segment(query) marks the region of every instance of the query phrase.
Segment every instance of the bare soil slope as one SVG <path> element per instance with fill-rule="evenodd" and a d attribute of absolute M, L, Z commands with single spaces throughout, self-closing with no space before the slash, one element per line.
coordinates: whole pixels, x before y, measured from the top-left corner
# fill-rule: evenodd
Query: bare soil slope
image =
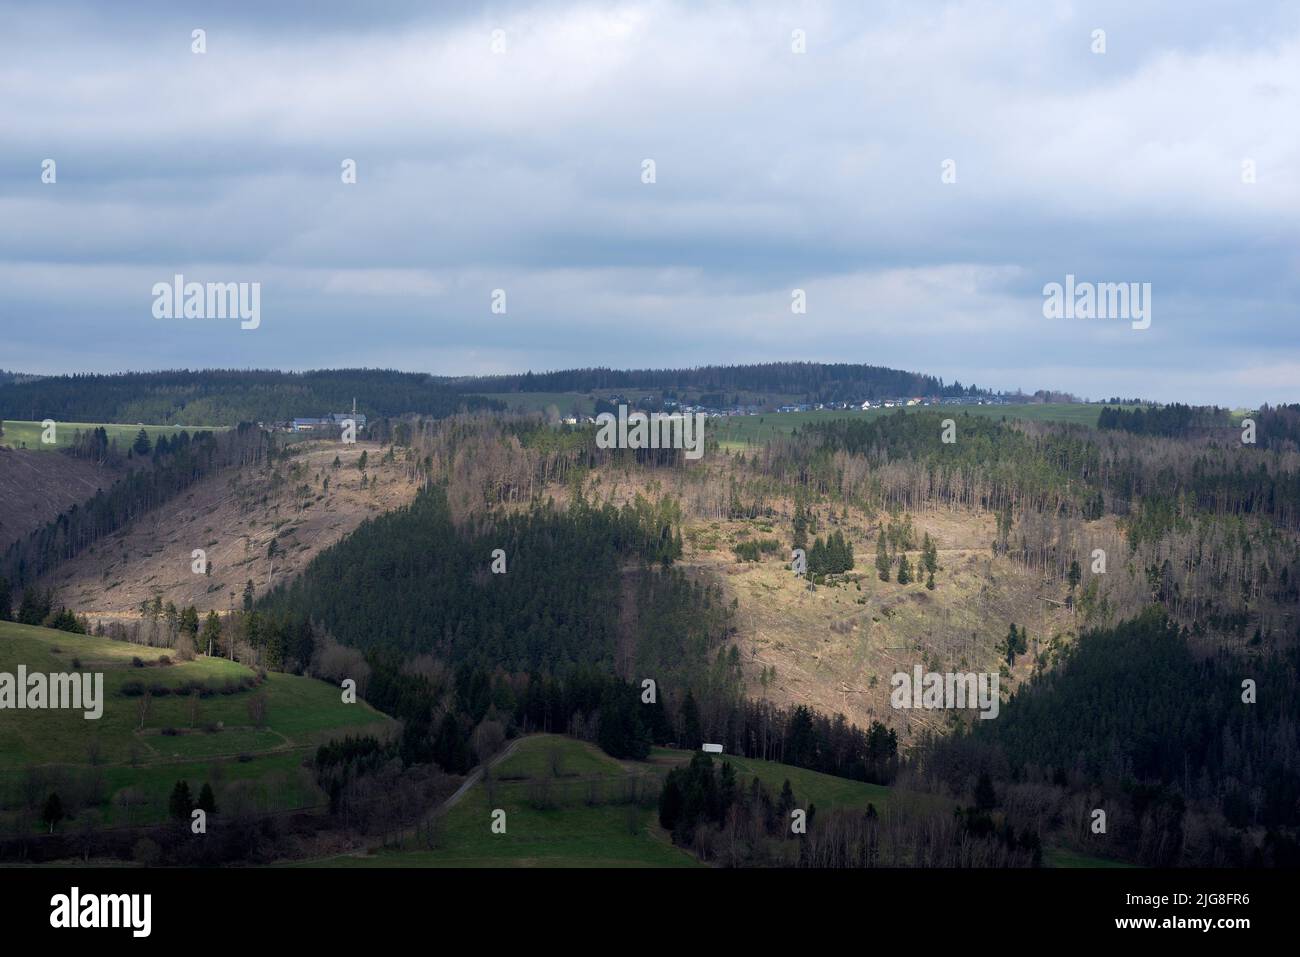
<path fill-rule="evenodd" d="M 407 478 L 401 462 L 382 463 L 384 449 L 375 443 L 338 444 L 314 441 L 297 447 L 294 457 L 268 470 L 228 470 L 205 479 L 191 490 L 52 572 L 40 584 L 56 589 L 58 600 L 94 621 L 139 618 L 141 603 L 158 596 L 180 608 L 193 604 L 201 614 L 212 609 L 224 611 L 241 602 L 245 583 L 252 580 L 256 594 L 300 572 L 317 553 L 340 540 L 368 517 L 411 503 L 419 487 Z M 194 573 L 192 552 L 205 550 L 209 574 Z M 357 460 L 366 452 L 365 488 Z M 275 555 L 269 554 L 274 539 Z"/>
<path fill-rule="evenodd" d="M 788 569 L 793 531 L 793 501 L 772 499 L 775 516 L 751 520 L 711 520 L 686 516 L 682 564 L 720 581 L 727 602 L 736 601 L 736 634 L 749 694 L 786 706 L 804 704 L 828 714 L 840 713 L 862 728 L 875 719 L 896 730 L 902 743 L 909 743 L 925 730 L 941 730 L 952 712 L 892 709 L 890 678 L 919 664 L 926 670 L 1000 673 L 1006 666 L 1001 646 L 1012 622 L 1029 633 L 1028 649 L 999 680 L 1003 698 L 1030 674 L 1040 654 L 1045 664 L 1078 634 L 1083 620 L 1063 606 L 1067 589 L 1046 583 L 1031 568 L 991 554 L 996 522 L 991 514 L 939 509 L 910 513 L 917 545 L 927 532 L 938 545 L 940 566 L 934 591 L 926 588 L 918 549 L 907 552 L 919 581 L 899 586 L 894 565 L 889 583 L 880 581 L 874 566 L 879 525 L 891 515 L 869 516 L 856 509 L 818 505 L 819 526 L 808 540 L 839 530 L 854 547 L 855 566 L 842 583 L 810 589 Z M 588 496 L 621 504 L 640 494 L 652 499 L 662 494 L 681 495 L 668 474 L 662 482 L 634 473 L 603 472 L 586 489 Z M 734 548 L 739 542 L 776 539 L 780 549 L 759 562 L 737 562 Z M 1118 535 L 1112 519 L 1099 523 L 1109 535 Z M 556 500 L 564 501 L 571 490 L 555 491 Z M 725 489 L 725 474 L 716 483 Z"/>
<path fill-rule="evenodd" d="M 107 489 L 125 470 L 102 466 L 53 451 L 13 449 L 0 446 L 0 550 L 56 517 L 62 512 L 93 497 L 98 489 Z"/>
<path fill-rule="evenodd" d="M 937 512 L 912 515 L 918 538 L 927 531 L 939 544 L 939 570 L 934 591 L 926 588 L 923 580 L 904 585 L 880 581 L 874 568 L 875 533 L 852 521 L 837 526 L 853 545 L 857 567 L 841 583 L 810 589 L 787 568 L 789 532 L 778 524 L 770 534 L 756 529 L 753 522 L 711 522 L 689 537 L 685 562 L 712 570 L 721 581 L 726 600 L 737 600 L 737 636 L 750 693 L 784 705 L 805 704 L 827 714 L 840 713 L 862 728 L 875 719 L 895 729 L 904 743 L 926 730 L 941 730 L 949 712 L 893 709 L 889 701 L 891 675 L 921 666 L 926 670 L 999 672 L 1006 662 L 999 648 L 1011 622 L 1030 631 L 1028 651 L 1001 682 L 1004 694 L 1030 672 L 1035 654 L 1072 639 L 1080 622 L 1066 608 L 1043 599 L 1063 600 L 1066 595 L 1041 583 L 1027 568 L 991 554 L 994 525 L 991 516 Z M 745 538 L 781 538 L 784 552 L 757 563 L 737 563 L 730 545 Z M 921 552 L 913 551 L 908 558 L 916 567 Z"/>

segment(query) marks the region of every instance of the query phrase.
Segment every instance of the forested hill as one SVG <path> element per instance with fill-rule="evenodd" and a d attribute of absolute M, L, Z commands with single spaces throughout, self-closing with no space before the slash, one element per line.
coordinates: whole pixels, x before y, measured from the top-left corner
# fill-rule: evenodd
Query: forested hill
<path fill-rule="evenodd" d="M 152 423 L 214 426 L 318 416 L 350 409 L 353 398 L 369 419 L 414 414 L 440 417 L 461 410 L 498 409 L 498 403 L 475 393 L 548 392 L 581 392 L 642 389 L 674 394 L 680 391 L 770 397 L 795 397 L 811 402 L 859 402 L 866 398 L 979 394 L 981 390 L 922 374 L 859 364 L 790 363 L 640 370 L 582 369 L 483 377 L 451 378 L 389 370 L 347 369 L 294 372 L 224 369 L 72 375 L 32 378 L 0 376 L 0 419 Z"/>
<path fill-rule="evenodd" d="M 456 528 L 443 489 L 435 485 L 420 494 L 412 505 L 377 517 L 313 560 L 301 577 L 269 594 L 259 607 L 273 616 L 303 617 L 324 626 L 336 639 L 358 648 L 432 654 L 451 663 L 524 671 L 562 672 L 577 665 L 613 666 L 627 588 L 644 588 L 635 607 L 641 624 L 640 649 L 648 653 L 652 635 L 672 644 L 656 657 L 668 669 L 687 659 L 703 661 L 721 632 L 708 612 L 709 599 L 670 569 L 639 578 L 632 572 L 670 564 L 681 553 L 681 535 L 674 530 L 671 505 L 597 508 L 579 501 L 563 512 L 539 505 L 527 512 L 497 517 L 487 528 Z"/>
<path fill-rule="evenodd" d="M 492 400 L 459 394 L 446 380 L 420 373 L 359 369 L 322 370 L 297 373 L 272 370 L 225 370 L 217 369 L 49 377 L 23 382 L 0 382 L 0 418 L 84 422 L 134 422 L 215 426 L 251 422 L 285 421 L 295 417 L 315 417 L 351 409 L 355 397 L 359 411 L 372 418 L 412 413 L 440 417 L 464 408 L 473 410 L 498 407 Z"/>
<path fill-rule="evenodd" d="M 690 390 L 704 392 L 743 392 L 804 397 L 808 402 L 855 401 L 871 398 L 930 395 L 954 396 L 980 394 L 982 390 L 956 382 L 949 384 L 934 376 L 870 365 L 841 363 L 784 362 L 752 365 L 704 366 L 688 369 L 658 369 L 624 370 L 594 368 L 458 379 L 455 388 L 467 392 L 584 392 L 614 389 Z"/>
<path fill-rule="evenodd" d="M 16 372 L 12 372 L 0 369 L 0 385 L 33 380 L 40 377 L 26 375 Z"/>
<path fill-rule="evenodd" d="M 135 456 L 136 465 L 126 475 L 79 506 L 75 505 L 11 545 L 0 555 L 0 578 L 23 587 L 150 511 L 192 488 L 202 478 L 229 466 L 260 465 L 269 453 L 268 434 L 247 423 L 236 428 L 216 433 L 210 431 L 184 432 L 169 439 L 160 436 L 149 457 Z M 94 448 L 98 441 L 97 459 L 107 441 L 102 428 L 87 434 L 80 448 Z"/>
<path fill-rule="evenodd" d="M 1059 667 L 1040 672 L 1008 701 L 998 721 L 976 721 L 968 734 L 928 742 L 924 773 L 947 786 L 985 776 L 988 809 L 1001 807 L 1009 826 L 1037 826 L 1058 796 L 1073 792 L 1078 798 L 1062 802 L 1072 817 L 1083 809 L 1104 808 L 1110 825 L 1103 836 L 1074 824 L 1083 846 L 1150 866 L 1298 866 L 1297 810 L 1300 806 L 1300 746 L 1294 720 L 1300 653 L 1294 645 L 1265 654 L 1257 649 L 1221 649 L 1214 656 L 1197 655 L 1184 633 L 1155 608 L 1112 628 L 1087 632 L 1067 651 Z"/>
<path fill-rule="evenodd" d="M 1227 409 L 1212 407 L 1197 407 L 1174 403 L 1167 406 L 1128 410 L 1105 407 L 1099 415 L 1098 427 L 1102 429 L 1121 430 L 1135 434 L 1179 438 L 1217 435 L 1232 440 L 1238 439 L 1240 426 Z M 1278 449 L 1300 446 L 1300 403 L 1272 407 L 1265 405 L 1247 418 L 1255 423 L 1255 443 L 1262 448 Z"/>

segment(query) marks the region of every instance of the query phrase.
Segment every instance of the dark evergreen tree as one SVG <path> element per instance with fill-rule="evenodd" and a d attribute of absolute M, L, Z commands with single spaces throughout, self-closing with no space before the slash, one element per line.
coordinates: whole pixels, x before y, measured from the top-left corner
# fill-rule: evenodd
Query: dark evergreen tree
<path fill-rule="evenodd" d="M 880 580 L 887 583 L 890 579 L 890 561 L 886 544 L 886 537 L 883 527 L 877 537 L 876 566 Z"/>
<path fill-rule="evenodd" d="M 807 536 L 807 518 L 802 501 L 796 500 L 793 524 L 793 548 L 807 550 L 808 541 Z"/>
<path fill-rule="evenodd" d="M 682 706 L 682 727 L 681 746 L 689 750 L 695 750 L 700 748 L 703 742 L 698 707 L 692 692 L 688 690 L 684 698 Z"/>
<path fill-rule="evenodd" d="M 205 782 L 200 792 L 197 807 L 205 811 L 208 815 L 215 814 L 217 810 L 214 792 L 209 782 Z"/>
<path fill-rule="evenodd" d="M 640 712 L 640 697 L 637 689 L 620 681 L 615 681 L 606 687 L 599 711 L 599 724 L 597 743 L 607 754 L 619 759 L 644 760 L 650 754 L 651 740 L 649 731 L 642 720 Z"/>
<path fill-rule="evenodd" d="M 169 814 L 173 819 L 187 821 L 189 820 L 194 807 L 189 786 L 186 780 L 178 780 L 175 785 L 170 795 L 168 804 Z"/>
<path fill-rule="evenodd" d="M 47 797 L 42 810 L 42 820 L 49 828 L 49 833 L 53 833 L 55 826 L 66 817 L 62 802 L 57 793 L 52 793 Z"/>

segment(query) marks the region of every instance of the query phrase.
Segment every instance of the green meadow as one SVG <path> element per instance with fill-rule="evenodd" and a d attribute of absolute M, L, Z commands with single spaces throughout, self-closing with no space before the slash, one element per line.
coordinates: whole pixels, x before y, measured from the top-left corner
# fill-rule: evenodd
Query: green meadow
<path fill-rule="evenodd" d="M 950 803 L 932 795 L 902 791 L 889 787 L 839 777 L 775 762 L 732 755 L 713 755 L 713 761 L 719 765 L 724 761 L 733 765 L 739 782 L 746 786 L 755 776 L 773 794 L 779 793 L 785 781 L 789 781 L 798 805 L 805 808 L 810 804 L 815 804 L 819 812 L 837 808 L 864 808 L 871 803 L 879 812 L 895 801 Z M 694 752 L 660 748 L 654 748 L 651 755 L 651 761 L 668 767 L 689 762 Z"/>
<path fill-rule="evenodd" d="M 129 815 L 134 824 L 165 818 L 167 797 L 177 780 L 188 780 L 195 795 L 204 781 L 217 783 L 248 782 L 260 807 L 273 810 L 319 805 L 324 799 L 302 764 L 320 743 L 340 733 L 381 732 L 393 722 L 363 702 L 345 704 L 337 687 L 311 678 L 269 672 L 256 688 L 239 684 L 255 676 L 248 667 L 224 659 L 200 657 L 188 662 L 163 663 L 167 650 L 0 621 L 0 671 L 15 675 L 20 664 L 30 673 L 103 672 L 102 717 L 88 721 L 81 710 L 0 710 L 0 815 L 12 812 L 35 774 L 50 778 L 102 778 L 101 794 L 108 802 L 90 810 L 106 823 L 126 823 L 127 814 L 116 799 L 123 789 L 133 788 L 139 799 Z M 265 711 L 261 727 L 256 726 L 248 705 L 256 697 L 264 697 Z M 201 682 L 209 693 L 177 693 L 188 682 Z M 126 694 L 136 682 L 150 690 L 149 696 Z"/>
<path fill-rule="evenodd" d="M 491 788 L 481 780 L 438 820 L 432 848 L 424 836 L 408 836 L 404 846 L 384 848 L 372 854 L 338 857 L 325 862 L 323 866 L 370 867 L 672 867 L 703 866 L 696 857 L 674 846 L 658 822 L 657 800 L 663 777 L 674 767 L 688 762 L 694 752 L 656 748 L 646 762 L 617 761 L 586 742 L 555 735 L 534 735 L 518 740 L 513 753 L 494 768 Z M 788 779 L 801 806 L 865 808 L 870 802 L 881 810 L 902 794 L 890 789 L 766 761 L 726 755 L 713 760 L 732 762 L 743 787 L 755 776 L 775 794 Z M 492 811 L 505 810 L 506 833 L 492 833 Z M 909 793 L 907 799 L 942 800 Z"/>
<path fill-rule="evenodd" d="M 161 435 L 171 436 L 185 430 L 191 434 L 199 431 L 221 431 L 227 427 L 221 426 L 186 425 L 136 425 L 101 423 L 76 423 L 56 421 L 54 444 L 42 443 L 43 425 L 38 421 L 4 420 L 0 445 L 38 450 L 54 450 L 74 445 L 78 433 L 101 427 L 105 429 L 110 442 L 115 439 L 123 454 L 135 440 L 142 427 L 149 436 L 152 443 Z"/>
<path fill-rule="evenodd" d="M 438 817 L 432 849 L 423 837 L 407 837 L 404 847 L 389 847 L 372 854 L 332 858 L 319 866 L 369 867 L 701 867 L 697 858 L 675 847 L 657 822 L 658 772 L 652 767 L 620 763 L 586 742 L 556 735 L 535 735 L 518 740 L 514 752 L 493 769 L 491 785 L 479 780 L 455 805 Z M 505 833 L 492 833 L 493 810 L 505 811 Z M 639 800 L 625 801 L 630 778 L 637 781 Z"/>

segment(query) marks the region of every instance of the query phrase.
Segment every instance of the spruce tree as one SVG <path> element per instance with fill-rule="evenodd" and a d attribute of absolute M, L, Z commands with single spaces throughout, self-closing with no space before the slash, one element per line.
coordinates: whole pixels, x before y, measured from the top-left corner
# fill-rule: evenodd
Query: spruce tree
<path fill-rule="evenodd" d="M 56 825 L 64 819 L 65 813 L 60 799 L 57 793 L 51 793 L 44 805 L 42 812 L 42 821 L 49 826 L 49 832 L 52 834 Z"/>
<path fill-rule="evenodd" d="M 828 550 L 826 545 L 819 536 L 815 541 L 807 557 L 809 576 L 825 575 L 829 569 L 829 563 L 827 554 Z"/>
<path fill-rule="evenodd" d="M 698 707 L 692 693 L 688 690 L 682 704 L 682 743 L 685 748 L 692 750 L 700 748 L 702 744 L 702 735 Z"/>
<path fill-rule="evenodd" d="M 1016 656 L 1027 650 L 1027 631 L 1018 631 L 1016 625 L 1012 623 L 1005 641 L 1006 660 L 1009 667 L 1014 667 Z"/>
<path fill-rule="evenodd" d="M 200 792 L 197 807 L 203 810 L 208 814 L 212 814 L 217 811 L 217 807 L 213 790 L 209 782 L 205 782 Z"/>
<path fill-rule="evenodd" d="M 793 524 L 794 531 L 793 538 L 793 548 L 807 550 L 807 519 L 802 502 L 796 502 Z"/>
<path fill-rule="evenodd" d="M 216 644 L 221 635 L 221 625 L 219 616 L 215 610 L 210 610 L 205 620 L 200 640 L 201 650 L 209 656 L 213 654 L 216 649 Z"/>
<path fill-rule="evenodd" d="M 883 528 L 877 537 L 877 544 L 876 567 L 881 581 L 886 582 L 890 581 L 890 563 L 886 545 L 886 538 Z"/>
<path fill-rule="evenodd" d="M 937 546 L 926 532 L 924 539 L 922 550 L 923 551 L 922 560 L 926 571 L 932 576 L 938 569 Z"/>
<path fill-rule="evenodd" d="M 193 809 L 191 793 L 187 781 L 181 780 L 176 783 L 169 799 L 169 815 L 178 820 L 188 820 Z"/>
<path fill-rule="evenodd" d="M 899 561 L 899 566 L 897 576 L 897 580 L 899 584 L 909 584 L 912 580 L 912 571 L 911 564 L 906 554 L 901 554 Z"/>

